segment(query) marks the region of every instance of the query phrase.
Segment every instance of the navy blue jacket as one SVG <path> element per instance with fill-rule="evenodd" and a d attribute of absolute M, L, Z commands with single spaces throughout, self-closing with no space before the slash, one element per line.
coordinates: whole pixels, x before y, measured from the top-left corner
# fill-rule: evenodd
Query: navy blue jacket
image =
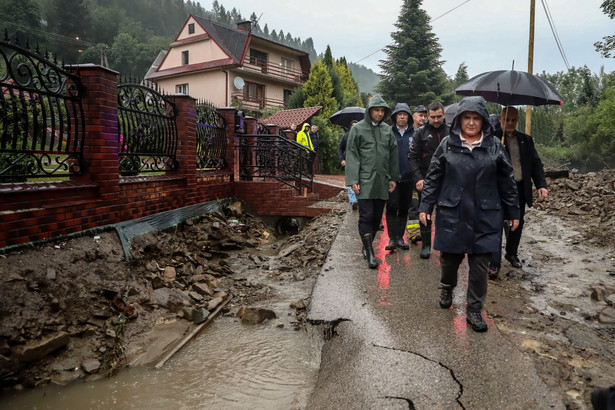
<path fill-rule="evenodd" d="M 392 129 L 393 133 L 397 141 L 399 156 L 399 169 L 401 177 L 400 182 L 407 182 L 412 181 L 412 177 L 410 167 L 408 160 L 408 156 L 411 142 L 412 142 L 414 131 L 413 127 L 410 124 L 406 129 L 406 131 L 402 137 L 401 133 L 400 133 L 397 126 L 393 124 Z"/>

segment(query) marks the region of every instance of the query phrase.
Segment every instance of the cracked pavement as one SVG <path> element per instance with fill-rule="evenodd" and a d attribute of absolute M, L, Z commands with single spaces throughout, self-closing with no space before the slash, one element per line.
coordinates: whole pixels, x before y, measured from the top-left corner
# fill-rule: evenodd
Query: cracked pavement
<path fill-rule="evenodd" d="M 411 409 L 549 408 L 562 410 L 565 406 L 548 388 L 536 373 L 532 360 L 505 339 L 488 316 L 489 331 L 485 333 L 474 333 L 465 321 L 465 291 L 467 283 L 467 263 L 460 274 L 452 308 L 444 310 L 438 306 L 440 267 L 436 251 L 428 261 L 419 258 L 420 244 L 413 244 L 409 251 L 398 250 L 391 253 L 383 249 L 389 241 L 386 233 L 381 231 L 374 242 L 375 253 L 382 262 L 378 269 L 370 270 L 362 257 L 357 228 L 358 212 L 348 212 L 313 289 L 308 315 L 309 322 L 326 326 L 329 339 L 323 348 L 319 378 L 308 404 L 308 409 L 348 408 Z M 489 294 L 486 305 L 488 313 Z"/>

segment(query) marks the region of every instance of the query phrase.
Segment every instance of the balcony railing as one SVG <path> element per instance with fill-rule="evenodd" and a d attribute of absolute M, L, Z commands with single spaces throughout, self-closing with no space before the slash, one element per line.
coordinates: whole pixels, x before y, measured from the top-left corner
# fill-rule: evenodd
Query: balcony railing
<path fill-rule="evenodd" d="M 282 100 L 270 98 L 262 98 L 245 95 L 243 92 L 237 92 L 231 94 L 233 104 L 239 103 L 243 109 L 262 109 L 266 107 L 286 107 L 286 103 Z"/>
<path fill-rule="evenodd" d="M 243 67 L 248 70 L 265 74 L 275 77 L 299 83 L 306 82 L 309 76 L 309 72 L 307 72 L 284 66 L 280 63 L 274 63 L 267 60 L 257 58 L 249 56 L 245 56 L 243 63 Z"/>

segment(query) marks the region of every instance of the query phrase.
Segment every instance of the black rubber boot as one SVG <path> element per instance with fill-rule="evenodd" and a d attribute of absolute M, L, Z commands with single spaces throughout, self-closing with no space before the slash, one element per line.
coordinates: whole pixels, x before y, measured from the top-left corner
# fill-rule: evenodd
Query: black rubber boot
<path fill-rule="evenodd" d="M 361 237 L 364 249 L 366 250 L 367 254 L 368 266 L 370 269 L 374 269 L 378 267 L 379 263 L 375 256 L 372 244 L 373 237 L 372 234 L 366 234 Z"/>
<path fill-rule="evenodd" d="M 427 226 L 421 224 L 420 226 L 422 246 L 420 254 L 421 259 L 430 259 L 431 241 L 431 223 L 429 222 Z"/>
<path fill-rule="evenodd" d="M 398 216 L 397 218 L 396 216 L 396 227 L 397 231 L 396 243 L 398 248 L 400 249 L 407 250 L 409 249 L 409 245 L 407 245 L 403 238 L 405 233 L 406 227 L 406 219 L 408 218 L 403 218 Z"/>

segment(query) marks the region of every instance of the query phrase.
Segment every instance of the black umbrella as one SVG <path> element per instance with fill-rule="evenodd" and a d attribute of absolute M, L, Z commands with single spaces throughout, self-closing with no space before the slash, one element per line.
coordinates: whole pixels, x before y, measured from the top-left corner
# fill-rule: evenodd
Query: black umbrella
<path fill-rule="evenodd" d="M 459 103 L 454 103 L 444 107 L 444 109 L 445 119 L 446 123 L 450 125 L 456 114 Z"/>
<path fill-rule="evenodd" d="M 353 106 L 351 107 L 347 107 L 335 113 L 329 117 L 332 124 L 339 125 L 346 128 L 350 128 L 350 123 L 354 120 L 359 121 L 363 119 L 365 114 L 365 109 L 362 107 Z"/>
<path fill-rule="evenodd" d="M 487 101 L 497 103 L 505 106 L 512 105 L 541 105 L 554 104 L 558 105 L 563 103 L 562 98 L 552 84 L 538 76 L 521 71 L 511 70 L 498 70 L 480 74 L 472 78 L 455 89 L 455 93 L 466 96 L 482 96 Z"/>

